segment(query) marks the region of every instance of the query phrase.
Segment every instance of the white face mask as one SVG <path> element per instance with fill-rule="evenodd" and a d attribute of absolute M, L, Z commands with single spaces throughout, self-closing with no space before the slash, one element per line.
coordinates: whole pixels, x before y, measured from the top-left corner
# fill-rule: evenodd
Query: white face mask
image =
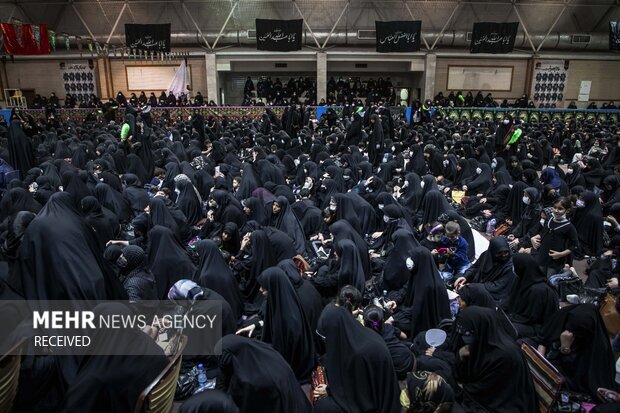
<path fill-rule="evenodd" d="M 177 188 L 175 188 L 174 192 L 178 195 L 180 195 L 180 190 Z"/>
<path fill-rule="evenodd" d="M 497 163 L 494 159 L 491 164 L 492 169 L 493 168 L 496 168 L 497 167 Z"/>
<path fill-rule="evenodd" d="M 449 165 L 449 161 L 448 160 L 444 160 L 443 163 L 444 167 L 447 167 Z"/>
<path fill-rule="evenodd" d="M 476 170 L 476 174 L 479 174 L 477 175 L 481 174 L 482 170 L 481 168 L 477 168 Z"/>
<path fill-rule="evenodd" d="M 509 120 L 508 119 L 504 119 L 503 122 L 504 126 L 505 125 L 509 124 Z"/>
<path fill-rule="evenodd" d="M 579 208 L 581 208 L 585 207 L 585 203 L 582 199 L 578 199 L 576 202 L 576 206 Z"/>
<path fill-rule="evenodd" d="M 422 189 L 424 188 L 425 184 L 424 180 L 423 182 L 422 180 L 420 184 Z"/>
<path fill-rule="evenodd" d="M 414 262 L 411 257 L 408 257 L 406 260 L 406 266 L 408 270 L 412 270 L 414 267 Z"/>
<path fill-rule="evenodd" d="M 407 181 L 406 180 L 403 184 L 402 188 L 404 189 L 408 187 L 409 186 L 409 182 Z"/>
<path fill-rule="evenodd" d="M 384 210 L 382 209 L 386 206 L 383 204 L 378 204 L 378 208 L 381 210 Z"/>
<path fill-rule="evenodd" d="M 386 215 L 384 215 L 383 219 L 385 223 L 388 223 L 390 219 L 390 217 Z"/>
<path fill-rule="evenodd" d="M 336 211 L 336 207 L 337 209 L 336 205 L 329 205 L 329 210 L 332 211 Z"/>
<path fill-rule="evenodd" d="M 522 200 L 525 205 L 529 205 L 530 203 L 530 201 L 529 197 L 525 196 L 523 196 Z"/>
<path fill-rule="evenodd" d="M 543 220 L 542 217 L 539 222 L 541 223 L 539 224 L 544 226 L 545 222 L 546 222 L 544 218 Z"/>
<path fill-rule="evenodd" d="M 567 168 L 567 174 L 572 174 L 573 173 L 573 169 L 569 168 L 568 170 Z"/>

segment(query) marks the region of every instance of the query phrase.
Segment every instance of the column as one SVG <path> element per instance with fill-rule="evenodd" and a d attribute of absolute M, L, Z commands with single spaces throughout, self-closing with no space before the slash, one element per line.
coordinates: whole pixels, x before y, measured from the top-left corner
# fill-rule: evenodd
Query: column
<path fill-rule="evenodd" d="M 316 70 L 317 77 L 317 105 L 321 99 L 327 99 L 327 56 L 325 52 L 317 52 L 317 72 Z"/>
<path fill-rule="evenodd" d="M 434 95 L 435 86 L 436 70 L 436 62 L 437 58 L 435 54 L 428 53 L 425 58 L 424 85 L 424 89 L 422 94 L 424 100 L 429 99 L 433 99 Z"/>
<path fill-rule="evenodd" d="M 205 99 L 208 101 L 213 100 L 218 104 L 220 104 L 218 85 L 218 75 L 216 61 L 216 53 L 206 53 L 205 56 L 206 69 L 207 87 L 206 95 Z"/>

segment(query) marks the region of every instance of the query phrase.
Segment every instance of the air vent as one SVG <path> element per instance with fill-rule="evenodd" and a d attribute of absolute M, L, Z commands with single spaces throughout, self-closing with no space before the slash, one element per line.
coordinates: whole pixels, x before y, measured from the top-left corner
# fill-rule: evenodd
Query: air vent
<path fill-rule="evenodd" d="M 359 69 L 363 68 L 367 68 L 369 66 L 365 63 L 356 63 L 355 66 L 355 68 Z"/>
<path fill-rule="evenodd" d="M 472 32 L 466 32 L 466 41 L 471 42 L 472 36 Z"/>
<path fill-rule="evenodd" d="M 591 39 L 591 36 L 589 35 L 573 35 L 571 39 L 571 43 L 574 44 L 589 44 Z"/>
<path fill-rule="evenodd" d="M 288 66 L 288 64 L 286 63 L 275 63 L 275 68 L 287 68 Z"/>
<path fill-rule="evenodd" d="M 256 39 L 256 30 L 247 30 L 247 38 L 250 39 Z"/>
<path fill-rule="evenodd" d="M 376 38 L 376 30 L 358 30 L 357 35 L 358 40 L 375 40 Z"/>

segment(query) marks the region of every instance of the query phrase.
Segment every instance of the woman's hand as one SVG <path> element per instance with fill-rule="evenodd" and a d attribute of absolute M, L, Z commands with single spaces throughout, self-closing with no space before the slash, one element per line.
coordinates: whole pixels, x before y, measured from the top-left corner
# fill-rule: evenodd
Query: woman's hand
<path fill-rule="evenodd" d="M 375 232 L 371 235 L 372 239 L 377 239 L 384 233 L 380 232 Z"/>
<path fill-rule="evenodd" d="M 538 234 L 531 238 L 531 241 L 532 245 L 535 249 L 539 249 L 541 244 L 541 238 L 540 234 Z"/>
<path fill-rule="evenodd" d="M 315 399 L 319 399 L 327 396 L 327 385 L 325 384 L 319 384 L 313 391 L 313 395 Z"/>
<path fill-rule="evenodd" d="M 454 286 L 457 291 L 463 286 L 467 283 L 467 281 L 465 277 L 458 277 L 455 282 L 454 285 Z"/>
<path fill-rule="evenodd" d="M 556 260 L 560 259 L 564 257 L 564 253 L 553 250 L 550 250 L 548 254 L 552 259 Z"/>
<path fill-rule="evenodd" d="M 469 345 L 465 345 L 459 349 L 459 356 L 461 360 L 462 360 L 470 356 Z"/>

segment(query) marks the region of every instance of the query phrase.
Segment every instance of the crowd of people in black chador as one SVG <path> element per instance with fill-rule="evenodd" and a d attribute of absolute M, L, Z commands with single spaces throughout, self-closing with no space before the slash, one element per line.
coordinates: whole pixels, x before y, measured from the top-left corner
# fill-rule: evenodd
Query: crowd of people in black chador
<path fill-rule="evenodd" d="M 341 76 L 336 80 L 332 75 L 326 83 L 327 97 L 317 100 L 316 80 L 305 77 L 290 77 L 288 81 L 283 82 L 278 76 L 273 81 L 270 75 L 259 77 L 255 85 L 253 79 L 248 75 L 244 87 L 244 93 L 243 106 L 284 106 L 301 104 L 312 106 L 362 106 L 381 102 L 385 102 L 390 105 L 401 105 L 400 90 L 394 86 L 390 78 L 379 77 L 378 79 L 370 78 L 363 80 L 359 77 L 350 77 L 345 79 Z"/>
<path fill-rule="evenodd" d="M 33 109 L 41 109 L 54 110 L 62 108 L 68 109 L 77 108 L 85 109 L 102 108 L 107 104 L 112 106 L 124 108 L 130 105 L 136 108 L 145 107 L 188 107 L 217 106 L 213 100 L 207 101 L 199 90 L 193 97 L 189 93 L 182 93 L 176 97 L 172 91 L 162 91 L 157 97 L 154 92 L 150 92 L 149 96 L 142 90 L 138 96 L 133 91 L 128 98 L 120 90 L 114 98 L 110 98 L 102 101 L 96 94 L 91 94 L 85 98 L 81 95 L 67 93 L 62 103 L 53 91 L 49 97 L 43 96 L 37 93 L 29 107 Z"/>
<path fill-rule="evenodd" d="M 0 126 L 0 308 L 9 311 L 3 300 L 166 300 L 171 289 L 187 298 L 217 300 L 223 308 L 221 355 L 185 358 L 181 371 L 180 412 L 538 412 L 539 399 L 522 344 L 533 346 L 557 368 L 564 381 L 560 402 L 564 410 L 576 400 L 595 403 L 594 412 L 618 411 L 620 403 L 614 355 L 620 348 L 613 321 L 618 309 L 600 314 L 597 293 L 618 291 L 620 231 L 620 131 L 616 122 L 580 120 L 522 123 L 507 116 L 503 121 L 450 120 L 423 104 L 410 123 L 393 117 L 388 103 L 380 100 L 357 111 L 330 112 L 318 121 L 310 109 L 290 106 L 281 114 L 268 107 L 260 118 L 205 118 L 197 112 L 189 119 L 145 119 L 139 111 L 127 111 L 122 125 L 95 116 L 79 123 L 14 112 L 9 125 Z M 52 352 L 44 356 L 23 356 L 15 412 L 131 412 L 140 393 L 169 362 L 162 350 L 159 355 L 64 357 Z M 126 344 L 152 352 L 161 331 L 136 332 Z M 118 304 L 103 304 L 99 311 L 109 314 L 126 311 Z M 194 374 L 200 362 L 213 386 L 205 391 L 203 376 Z M 585 273 L 574 268 L 578 259 L 588 263 Z M 6 330 L 0 341 L 16 338 Z"/>

